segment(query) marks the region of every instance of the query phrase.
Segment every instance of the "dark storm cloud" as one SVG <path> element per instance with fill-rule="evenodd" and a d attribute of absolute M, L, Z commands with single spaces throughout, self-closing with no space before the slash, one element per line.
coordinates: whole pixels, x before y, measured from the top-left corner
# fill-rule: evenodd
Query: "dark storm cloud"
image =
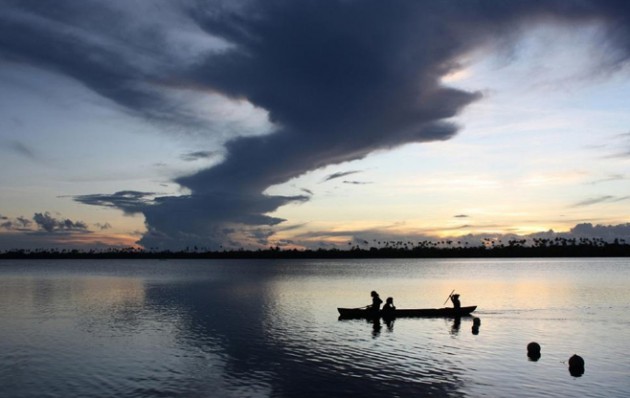
<path fill-rule="evenodd" d="M 460 59 L 474 49 L 509 48 L 510 41 L 534 23 L 601 23 L 607 32 L 608 59 L 604 60 L 610 68 L 626 61 L 630 47 L 630 1 L 448 1 L 362 0 L 313 1 L 273 0 L 155 2 L 39 1 L 1 1 L 3 11 L 0 15 L 0 58 L 14 62 L 22 62 L 68 75 L 136 115 L 181 126 L 203 126 L 205 122 L 163 92 L 170 87 L 183 87 L 245 100 L 266 111 L 277 129 L 271 135 L 235 138 L 228 142 L 223 163 L 175 180 L 191 194 L 181 197 L 164 197 L 151 201 L 133 197 L 86 195 L 76 199 L 82 203 L 118 207 L 124 211 L 145 213 L 148 232 L 140 242 L 147 246 L 202 244 L 212 246 L 243 236 L 257 242 L 266 237 L 257 230 L 277 224 L 283 220 L 267 215 L 283 205 L 308 200 L 305 196 L 284 197 L 264 195 L 267 188 L 321 167 L 362 158 L 373 152 L 411 143 L 446 140 L 456 135 L 457 127 L 449 120 L 470 103 L 480 98 L 480 94 L 442 86 L 439 78 L 458 68 Z M 226 45 L 218 51 L 200 46 L 182 52 L 182 42 L 173 43 L 173 31 L 203 31 L 208 42 L 220 37 Z"/>
<path fill-rule="evenodd" d="M 155 121 L 168 123 L 178 127 L 200 126 L 206 124 L 179 103 L 169 98 L 160 89 L 171 75 L 180 73 L 178 69 L 191 60 L 182 58 L 183 53 L 171 43 L 168 28 L 172 25 L 184 30 L 187 25 L 182 23 L 177 9 L 164 1 L 156 1 L 152 6 L 136 2 L 113 1 L 105 3 L 93 0 L 80 1 L 62 0 L 52 3 L 33 0 L 0 0 L 0 57 L 11 62 L 23 63 L 61 73 L 79 81 L 100 95 L 113 101 L 133 114 Z"/>
<path fill-rule="evenodd" d="M 625 20 L 612 3 L 547 2 L 468 2 L 464 3 L 430 2 L 333 1 L 327 2 L 262 1 L 245 3 L 239 8 L 204 7 L 201 2 L 190 12 L 202 28 L 234 45 L 229 51 L 209 57 L 188 75 L 191 83 L 209 86 L 233 98 L 245 98 L 266 111 L 279 128 L 271 136 L 242 138 L 228 143 L 226 160 L 217 166 L 176 181 L 192 191 L 193 196 L 224 193 L 258 196 L 255 200 L 269 200 L 260 193 L 269 187 L 323 166 L 359 159 L 376 150 L 392 148 L 407 143 L 449 139 L 456 133 L 457 127 L 447 121 L 469 103 L 479 98 L 479 94 L 440 86 L 439 78 L 457 67 L 458 58 L 479 45 L 490 43 L 498 37 L 508 37 L 533 21 L 553 18 L 578 21 L 610 18 L 613 41 L 628 46 L 619 33 Z M 165 231 L 184 231 L 175 226 L 177 220 L 166 221 L 174 209 L 158 206 L 151 209 L 159 214 Z M 221 205 L 215 201 L 205 201 L 205 206 Z"/>
<path fill-rule="evenodd" d="M 34 213 L 33 219 L 39 228 L 49 233 L 60 232 L 89 232 L 87 224 L 81 221 L 73 221 L 69 219 L 57 219 L 53 217 L 47 212 L 43 213 Z"/>
<path fill-rule="evenodd" d="M 250 195 L 243 193 L 218 192 L 175 197 L 161 197 L 156 199 L 156 205 L 144 209 L 148 231 L 142 240 L 145 246 L 153 248 L 172 247 L 184 247 L 191 244 L 208 247 L 214 249 L 220 246 L 230 246 L 241 247 L 243 241 L 260 241 L 260 227 L 272 227 L 286 220 L 266 215 L 279 207 L 291 203 L 308 201 L 308 196 L 271 196 L 254 193 Z"/>
<path fill-rule="evenodd" d="M 435 23 L 429 28 L 421 22 L 423 9 L 406 3 L 397 3 L 400 9 L 382 3 L 368 2 L 249 2 L 239 9 L 210 10 L 200 5 L 190 13 L 209 34 L 220 36 L 233 45 L 232 50 L 210 57 L 187 75 L 191 83 L 209 86 L 233 98 L 246 98 L 255 105 L 266 110 L 277 128 L 271 136 L 242 138 L 228 143 L 226 160 L 217 166 L 176 180 L 199 198 L 212 194 L 216 200 L 202 202 L 205 207 L 224 207 L 224 196 L 245 196 L 248 203 L 267 202 L 273 199 L 262 194 L 267 188 L 321 167 L 362 158 L 375 150 L 392 148 L 407 143 L 449 139 L 456 133 L 456 126 L 444 120 L 455 115 L 466 105 L 478 98 L 479 94 L 439 86 L 438 78 L 450 70 L 458 45 L 441 47 L 422 36 L 435 27 Z M 173 216 L 172 201 L 166 205 L 153 207 L 147 219 L 151 226 L 159 219 L 161 231 L 198 234 L 199 230 L 183 228 Z M 217 223 L 217 219 L 207 217 L 207 211 L 199 207 L 197 215 L 211 225 Z M 143 243 L 153 245 L 155 241 L 143 238 Z M 328 180 L 347 174 L 330 175 Z M 267 207 L 271 213 L 278 207 Z M 291 201 L 276 202 L 278 206 Z"/>

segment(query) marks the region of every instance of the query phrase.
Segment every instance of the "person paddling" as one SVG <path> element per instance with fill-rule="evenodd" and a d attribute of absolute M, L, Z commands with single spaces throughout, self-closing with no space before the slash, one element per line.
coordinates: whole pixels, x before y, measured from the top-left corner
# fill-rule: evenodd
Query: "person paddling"
<path fill-rule="evenodd" d="M 383 301 L 380 299 L 379 295 L 376 291 L 372 291 L 371 294 L 372 300 L 372 304 L 368 306 L 368 310 L 378 313 L 378 312 Z"/>
<path fill-rule="evenodd" d="M 461 308 L 461 304 L 459 300 L 460 295 L 458 294 L 452 294 L 450 297 L 451 300 L 453 304 L 454 309 L 459 309 Z"/>

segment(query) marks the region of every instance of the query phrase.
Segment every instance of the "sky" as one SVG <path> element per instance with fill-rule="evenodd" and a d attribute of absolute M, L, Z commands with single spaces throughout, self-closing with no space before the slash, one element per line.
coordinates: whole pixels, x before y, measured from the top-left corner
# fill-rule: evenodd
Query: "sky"
<path fill-rule="evenodd" d="M 382 242 L 456 239 L 479 245 L 482 238 L 587 237 L 630 239 L 630 3 L 622 0 L 544 1 L 267 0 L 211 1 L 60 1 L 0 0 L 0 221 L 0 250 L 47 248 L 95 249 L 136 246 L 151 249 L 309 248 L 334 247 Z"/>

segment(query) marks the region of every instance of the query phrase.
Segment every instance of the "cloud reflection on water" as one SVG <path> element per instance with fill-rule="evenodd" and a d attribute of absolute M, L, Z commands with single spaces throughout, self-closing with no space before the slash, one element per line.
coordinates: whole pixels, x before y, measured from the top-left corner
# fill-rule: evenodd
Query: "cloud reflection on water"
<path fill-rule="evenodd" d="M 274 290 L 279 287 L 287 288 L 290 283 L 275 283 L 273 272 L 268 275 L 252 278 L 244 275 L 239 281 L 194 282 L 155 289 L 149 288 L 147 294 L 148 302 L 161 307 L 166 297 L 169 305 L 178 307 L 175 312 L 190 323 L 178 331 L 180 340 L 206 350 L 204 343 L 210 335 L 225 362 L 223 385 L 227 394 L 258 386 L 264 391 L 270 390 L 272 396 L 369 396 L 386 395 L 394 391 L 400 394 L 420 394 L 424 396 L 459 396 L 464 379 L 455 368 L 446 373 L 442 364 L 432 354 L 407 352 L 399 347 L 373 347 L 374 327 L 369 323 L 357 328 L 351 325 L 342 332 L 330 329 L 336 319 L 323 325 L 315 321 L 315 310 L 311 314 L 298 302 L 288 306 L 285 298 L 296 297 L 295 287 L 282 291 Z M 409 375 L 400 374 L 401 361 L 407 363 Z M 364 335 L 360 329 L 372 330 Z M 381 328 L 379 333 L 394 329 Z"/>

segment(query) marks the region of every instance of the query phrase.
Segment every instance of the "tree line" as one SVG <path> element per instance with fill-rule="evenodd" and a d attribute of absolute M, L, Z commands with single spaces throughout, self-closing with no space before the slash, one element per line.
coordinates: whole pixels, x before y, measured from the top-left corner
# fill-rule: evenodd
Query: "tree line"
<path fill-rule="evenodd" d="M 348 242 L 348 247 L 342 249 L 338 247 L 311 249 L 282 248 L 278 246 L 273 246 L 263 249 L 249 249 L 245 248 L 210 250 L 193 246 L 178 250 L 165 250 L 134 248 L 135 247 L 81 250 L 75 249 L 16 249 L 0 252 L 0 259 L 261 259 L 284 258 L 289 259 L 310 258 L 446 258 L 557 257 L 630 257 L 630 244 L 621 238 L 612 241 L 596 238 L 557 238 L 551 239 L 537 238 L 530 241 L 523 239 L 513 239 L 505 241 L 489 238 L 483 239 L 479 245 L 471 245 L 467 242 L 447 240 L 441 241 L 376 241 L 371 243 L 365 240 Z"/>

